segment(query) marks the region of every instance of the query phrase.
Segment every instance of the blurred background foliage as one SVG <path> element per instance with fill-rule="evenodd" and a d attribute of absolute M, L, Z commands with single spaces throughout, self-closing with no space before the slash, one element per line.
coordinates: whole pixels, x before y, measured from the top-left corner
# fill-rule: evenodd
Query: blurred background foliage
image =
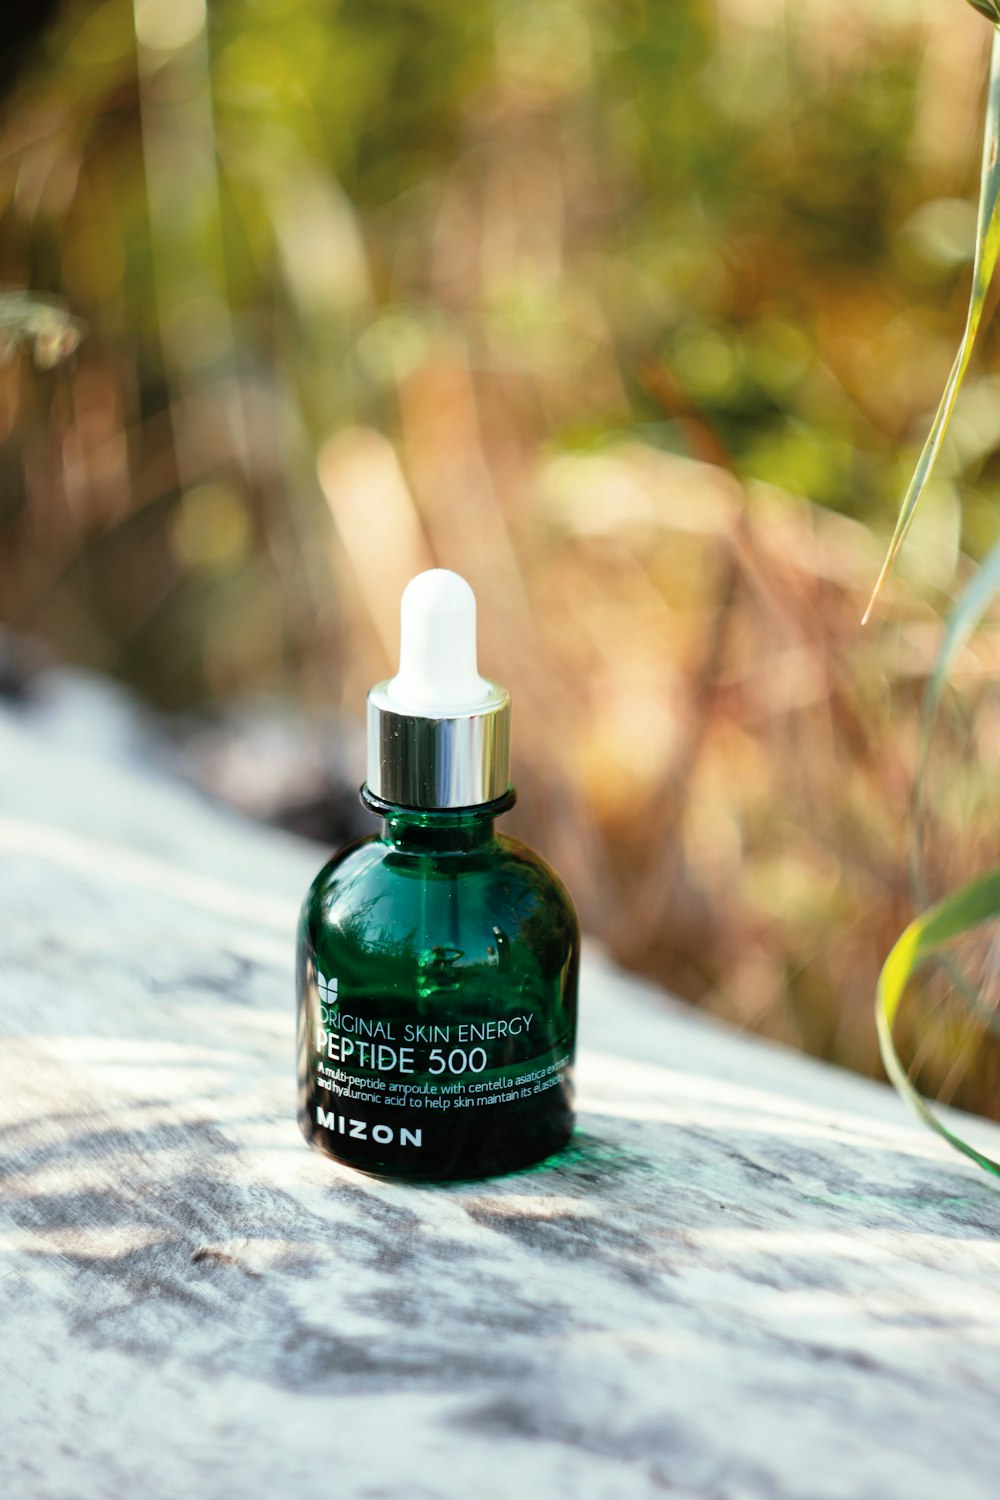
<path fill-rule="evenodd" d="M 510 823 L 554 860 L 574 890 L 585 926 L 620 959 L 719 1015 L 866 1072 L 878 1068 L 870 1005 L 880 962 L 909 915 L 910 799 L 922 692 L 950 602 L 997 531 L 1000 437 L 996 335 L 988 330 L 939 469 L 873 627 L 858 625 L 898 503 L 955 351 L 968 289 L 988 25 L 958 0 L 483 0 L 157 0 L 56 0 L 12 6 L 0 66 L 0 279 L 11 289 L 0 315 L 0 599 L 3 620 L 71 661 L 114 674 L 178 720 L 195 774 L 215 793 L 321 837 L 364 825 L 342 799 L 361 764 L 357 738 L 366 688 L 394 666 L 400 588 L 423 565 L 452 565 L 478 590 L 482 665 L 514 690 L 518 806 Z M 964 649 L 936 742 L 922 834 L 933 895 L 996 859 L 997 616 Z M 924 1088 L 995 1113 L 997 1066 L 930 985 L 940 1024 L 922 1033 L 915 1068 Z"/>

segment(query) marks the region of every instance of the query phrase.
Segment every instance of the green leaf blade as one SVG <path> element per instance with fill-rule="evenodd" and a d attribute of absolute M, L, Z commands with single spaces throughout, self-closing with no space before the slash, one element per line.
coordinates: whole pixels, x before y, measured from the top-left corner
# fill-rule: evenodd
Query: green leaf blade
<path fill-rule="evenodd" d="M 862 620 L 867 623 L 890 571 L 911 527 L 921 497 L 931 476 L 950 424 L 956 401 L 971 358 L 1000 249 L 1000 38 L 1000 27 L 995 26 L 991 52 L 972 287 L 964 332 L 932 425 L 902 503 L 890 544 Z M 991 13 L 983 6 L 977 5 L 986 15 Z M 993 13 L 990 18 L 997 22 L 1000 18 Z"/>
<path fill-rule="evenodd" d="M 981 1152 L 941 1121 L 911 1081 L 895 1047 L 893 1028 L 908 986 L 923 962 L 948 942 L 1000 916 L 1000 871 L 994 871 L 964 887 L 916 919 L 902 934 L 887 957 L 879 977 L 876 1002 L 876 1022 L 881 1055 L 887 1074 L 897 1090 L 921 1120 L 957 1150 L 994 1176 L 1000 1178 L 1000 1162 Z"/>

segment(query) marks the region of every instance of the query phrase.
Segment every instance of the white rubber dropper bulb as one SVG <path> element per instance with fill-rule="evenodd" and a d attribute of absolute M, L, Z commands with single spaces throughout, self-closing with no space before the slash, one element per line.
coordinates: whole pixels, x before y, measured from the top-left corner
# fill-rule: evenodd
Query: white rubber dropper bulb
<path fill-rule="evenodd" d="M 491 687 L 479 674 L 477 666 L 476 627 L 476 600 L 471 586 L 459 575 L 447 569 L 432 569 L 413 577 L 403 592 L 401 603 L 401 632 L 399 669 L 388 685 L 388 693 L 403 712 L 439 716 L 481 704 L 490 695 Z"/>

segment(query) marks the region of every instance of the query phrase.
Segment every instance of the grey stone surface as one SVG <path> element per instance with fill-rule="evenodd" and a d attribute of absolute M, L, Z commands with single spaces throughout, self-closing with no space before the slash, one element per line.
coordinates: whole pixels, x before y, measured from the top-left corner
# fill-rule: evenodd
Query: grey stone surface
<path fill-rule="evenodd" d="M 719 1029 L 589 954 L 584 973 L 579 1138 L 559 1161 L 509 1179 L 450 1187 L 410 1187 L 364 1178 L 309 1152 L 294 1126 L 292 936 L 298 900 L 322 859 L 320 850 L 220 813 L 188 791 L 45 738 L 10 715 L 0 715 L 0 1488 L 4 1500 L 265 1500 L 443 1500 L 447 1497 L 705 1497 L 820 1500 L 992 1500 L 997 1493 L 995 1394 L 1000 1378 L 1000 1200 L 991 1184 L 909 1120 L 889 1090 Z M 1000 1131 L 972 1126 L 996 1154 Z"/>

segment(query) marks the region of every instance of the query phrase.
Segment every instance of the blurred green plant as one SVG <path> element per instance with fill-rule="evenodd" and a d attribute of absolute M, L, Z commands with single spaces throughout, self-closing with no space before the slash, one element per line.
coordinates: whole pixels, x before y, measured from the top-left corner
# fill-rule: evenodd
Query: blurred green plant
<path fill-rule="evenodd" d="M 957 1132 L 942 1122 L 914 1086 L 898 1055 L 893 1039 L 893 1027 L 906 990 L 923 963 L 940 952 L 949 943 L 1000 917 L 1000 871 L 995 871 L 964 887 L 915 919 L 904 932 L 891 951 L 881 972 L 877 995 L 876 1021 L 883 1060 L 891 1081 L 919 1118 L 957 1150 L 994 1175 L 1000 1177 L 1000 1163 L 980 1151 Z"/>
<path fill-rule="evenodd" d="M 972 355 L 1000 249 L 1000 42 L 1000 33 L 995 30 L 992 44 L 971 294 L 964 333 L 929 434 L 904 498 L 888 550 L 863 619 L 866 624 L 890 568 L 909 532 L 920 500 L 930 480 L 950 424 L 956 401 Z M 997 21 L 996 8 L 985 0 L 970 0 L 976 9 Z"/>
<path fill-rule="evenodd" d="M 940 1120 L 915 1087 L 901 1061 L 894 1042 L 893 1027 L 908 986 L 923 963 L 955 940 L 1000 917 L 1000 874 L 1000 869 L 977 879 L 915 918 L 893 947 L 881 971 L 876 995 L 876 1021 L 882 1060 L 893 1085 L 923 1121 L 959 1151 L 995 1176 L 1000 1176 L 1000 1164 L 978 1150 Z M 971 298 L 964 335 L 930 433 L 907 492 L 890 547 L 866 614 L 866 621 L 891 564 L 904 541 L 946 435 L 958 395 L 976 341 L 1000 246 L 1000 32 L 1000 11 L 986 0 L 970 0 L 974 7 L 994 22 Z M 933 671 L 924 692 L 919 755 L 914 787 L 913 882 L 918 900 L 927 901 L 927 884 L 922 861 L 926 779 L 933 727 L 952 663 L 1000 588 L 1000 546 L 994 546 L 951 613 Z M 996 1026 L 995 1005 L 986 1004 L 950 957 L 945 962 L 955 992 L 968 1007 L 971 1019 L 991 1029 Z"/>

